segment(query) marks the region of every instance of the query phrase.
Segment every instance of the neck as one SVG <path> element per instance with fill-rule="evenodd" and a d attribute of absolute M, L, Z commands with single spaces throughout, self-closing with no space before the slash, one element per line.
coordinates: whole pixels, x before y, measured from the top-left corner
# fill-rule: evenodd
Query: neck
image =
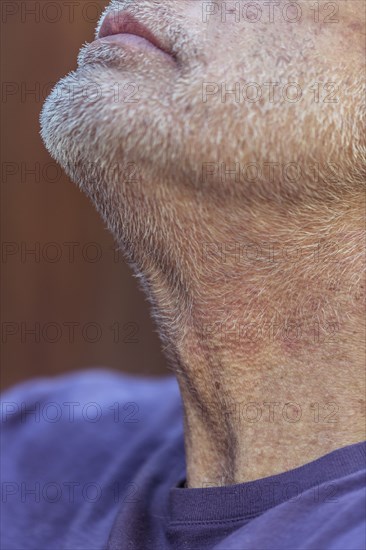
<path fill-rule="evenodd" d="M 187 471 L 187 486 L 192 487 L 238 483 L 276 474 L 302 465 L 337 448 L 364 440 L 365 353 L 363 257 L 364 239 L 362 202 L 358 199 L 344 202 L 348 208 L 321 203 L 316 207 L 300 206 L 276 207 L 275 213 L 266 205 L 242 208 L 229 204 L 216 210 L 214 205 L 195 200 L 194 207 L 182 201 L 180 207 L 166 216 L 160 211 L 161 231 L 150 234 L 153 254 L 134 252 L 134 261 L 141 269 L 171 367 L 176 374 L 183 398 Z M 165 250 L 156 262 L 156 250 Z"/>

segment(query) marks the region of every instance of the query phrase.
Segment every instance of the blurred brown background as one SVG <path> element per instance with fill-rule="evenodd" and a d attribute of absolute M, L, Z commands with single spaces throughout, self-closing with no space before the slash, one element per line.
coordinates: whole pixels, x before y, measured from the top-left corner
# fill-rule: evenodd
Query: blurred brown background
<path fill-rule="evenodd" d="M 1 0 L 2 125 L 1 132 L 1 198 L 2 254 L 1 317 L 2 339 L 1 345 L 2 367 L 1 383 L 3 389 L 25 379 L 37 376 L 54 375 L 88 367 L 104 366 L 138 374 L 153 375 L 167 374 L 159 340 L 149 315 L 148 305 L 135 279 L 121 257 L 114 253 L 115 244 L 88 200 L 55 164 L 45 149 L 39 135 L 39 114 L 44 100 L 54 83 L 76 67 L 77 54 L 82 44 L 91 41 L 99 15 L 107 4 L 107 0 L 51 1 L 26 1 Z"/>

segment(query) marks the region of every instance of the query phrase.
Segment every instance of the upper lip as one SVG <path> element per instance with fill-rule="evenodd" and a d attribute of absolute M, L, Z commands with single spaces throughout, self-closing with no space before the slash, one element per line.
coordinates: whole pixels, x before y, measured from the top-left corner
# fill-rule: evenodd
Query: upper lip
<path fill-rule="evenodd" d="M 145 25 L 137 20 L 132 14 L 127 11 L 111 11 L 106 15 L 98 32 L 97 38 L 101 38 L 117 34 L 132 34 L 144 38 L 159 49 L 173 57 L 175 57 L 167 45 L 163 43 L 163 41 L 156 37 L 153 32 L 148 29 Z"/>

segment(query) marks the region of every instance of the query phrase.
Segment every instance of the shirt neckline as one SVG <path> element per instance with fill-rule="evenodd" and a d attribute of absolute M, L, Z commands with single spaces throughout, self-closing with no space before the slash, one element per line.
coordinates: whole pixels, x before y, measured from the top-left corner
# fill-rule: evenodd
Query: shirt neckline
<path fill-rule="evenodd" d="M 366 467 L 366 441 L 340 448 L 304 465 L 282 473 L 252 481 L 221 487 L 183 488 L 178 486 L 184 479 L 185 473 L 182 473 L 174 488 L 169 491 L 169 509 L 171 522 L 194 522 L 231 520 L 235 518 L 248 519 L 259 515 L 270 508 L 292 498 L 313 487 L 316 492 L 319 485 L 353 473 Z"/>

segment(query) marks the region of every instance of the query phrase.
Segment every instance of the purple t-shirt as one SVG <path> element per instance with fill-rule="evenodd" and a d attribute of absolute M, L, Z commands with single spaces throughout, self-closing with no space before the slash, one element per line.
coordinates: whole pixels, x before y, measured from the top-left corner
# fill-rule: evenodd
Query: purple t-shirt
<path fill-rule="evenodd" d="M 138 378 L 100 369 L 23 383 L 3 393 L 1 407 L 2 429 L 1 485 L 2 489 L 1 550 L 97 550 L 161 550 L 165 549 L 208 550 L 360 550 L 365 548 L 366 495 L 365 490 L 366 442 L 344 447 L 296 469 L 254 481 L 224 487 L 184 488 L 185 468 L 181 401 L 175 378 L 155 379 Z"/>

